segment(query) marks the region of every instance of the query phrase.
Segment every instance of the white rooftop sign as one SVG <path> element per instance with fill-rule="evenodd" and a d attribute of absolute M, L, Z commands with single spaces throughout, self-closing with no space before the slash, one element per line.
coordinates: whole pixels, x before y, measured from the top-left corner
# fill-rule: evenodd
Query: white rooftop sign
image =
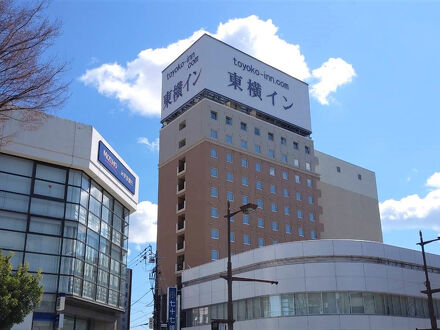
<path fill-rule="evenodd" d="M 181 106 L 204 89 L 212 91 L 295 125 L 311 131 L 308 85 L 212 37 L 205 34 L 199 39 L 162 72 L 162 103 L 161 120 L 165 119 Z"/>

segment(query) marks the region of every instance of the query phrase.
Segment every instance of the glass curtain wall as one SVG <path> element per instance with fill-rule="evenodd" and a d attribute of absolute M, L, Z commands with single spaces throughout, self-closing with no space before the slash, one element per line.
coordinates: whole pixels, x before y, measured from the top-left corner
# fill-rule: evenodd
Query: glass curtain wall
<path fill-rule="evenodd" d="M 128 237 L 129 211 L 118 201 L 84 173 L 80 171 L 25 159 L 0 153 L 0 248 L 5 256 L 13 252 L 12 264 L 15 270 L 21 264 L 28 262 L 31 273 L 42 269 L 44 294 L 43 301 L 35 312 L 55 312 L 56 293 L 66 293 L 119 308 L 124 308 Z"/>
<path fill-rule="evenodd" d="M 415 297 L 380 293 L 364 292 L 305 292 L 301 293 L 289 293 L 278 295 L 263 296 L 233 301 L 233 316 L 235 320 L 240 321 L 263 318 L 331 314 L 355 314 L 388 315 L 417 318 L 429 318 L 427 299 Z M 223 303 L 186 310 L 186 326 L 196 326 L 208 324 L 214 319 L 227 319 L 227 303 Z M 440 316 L 440 300 L 434 300 L 435 315 Z"/>

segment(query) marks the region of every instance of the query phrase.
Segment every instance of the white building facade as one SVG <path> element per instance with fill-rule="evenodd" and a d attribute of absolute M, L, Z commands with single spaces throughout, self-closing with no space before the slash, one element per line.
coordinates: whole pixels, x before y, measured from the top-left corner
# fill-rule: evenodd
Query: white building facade
<path fill-rule="evenodd" d="M 56 325 L 56 319 L 64 316 L 63 329 L 114 329 L 120 316 L 124 311 L 126 283 L 129 215 L 136 210 L 139 180 L 137 176 L 102 136 L 91 126 L 49 116 L 42 123 L 29 129 L 20 125 L 18 121 L 10 120 L 0 124 L 1 139 L 0 148 L 0 248 L 3 254 L 13 253 L 12 263 L 15 270 L 21 264 L 28 262 L 30 272 L 42 271 L 43 301 L 16 329 L 53 329 Z M 66 303 L 63 311 L 56 312 L 56 299 L 65 294 Z"/>
<path fill-rule="evenodd" d="M 380 330 L 430 328 L 426 294 L 419 292 L 425 289 L 421 252 L 392 246 L 376 242 L 351 240 L 324 240 L 292 242 L 258 248 L 232 257 L 233 272 L 235 276 L 278 281 L 278 285 L 254 282 L 233 282 L 233 293 L 235 329 L 259 329 L 362 330 Z M 182 308 L 187 329 L 211 329 L 211 319 L 227 319 L 227 282 L 219 276 L 226 272 L 226 259 L 222 259 L 183 271 Z M 440 256 L 427 254 L 427 260 L 432 288 L 440 287 Z M 435 313 L 439 316 L 440 300 L 434 299 Z"/>

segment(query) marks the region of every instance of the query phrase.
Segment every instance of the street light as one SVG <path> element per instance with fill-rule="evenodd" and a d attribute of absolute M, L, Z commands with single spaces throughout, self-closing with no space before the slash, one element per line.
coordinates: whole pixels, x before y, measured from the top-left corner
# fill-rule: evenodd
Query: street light
<path fill-rule="evenodd" d="M 248 214 L 254 211 L 258 205 L 250 203 L 240 206 L 240 209 L 231 213 L 230 207 L 230 203 L 228 200 L 227 205 L 227 214 L 223 217 L 227 219 L 227 249 L 228 253 L 227 270 L 227 276 L 220 276 L 227 280 L 228 298 L 227 307 L 227 311 L 228 319 L 227 317 L 228 330 L 233 330 L 233 325 L 234 321 L 233 316 L 232 290 L 232 281 L 249 281 L 269 283 L 274 284 L 278 284 L 278 281 L 263 280 L 247 278 L 237 277 L 232 277 L 231 249 L 230 239 L 230 235 L 231 231 L 230 226 L 231 218 L 235 215 L 239 213 Z"/>
<path fill-rule="evenodd" d="M 422 250 L 422 254 L 424 267 L 425 277 L 426 281 L 425 282 L 426 290 L 420 291 L 423 293 L 427 294 L 428 298 L 428 308 L 430 317 L 431 325 L 431 329 L 434 330 L 438 330 L 436 317 L 434 311 L 432 295 L 434 293 L 440 292 L 440 289 L 431 289 L 428 273 L 426 261 L 426 254 L 425 256 L 424 246 L 430 243 L 440 240 L 440 234 L 436 239 L 425 241 L 423 241 L 422 231 L 419 231 L 420 238 L 420 242 L 416 245 L 420 245 Z M 422 330 L 424 329 L 419 329 Z"/>

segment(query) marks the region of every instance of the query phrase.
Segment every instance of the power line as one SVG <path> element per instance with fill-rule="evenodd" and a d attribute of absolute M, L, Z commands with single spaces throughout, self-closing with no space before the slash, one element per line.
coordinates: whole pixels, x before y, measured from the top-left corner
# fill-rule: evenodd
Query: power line
<path fill-rule="evenodd" d="M 133 303 L 129 306 L 131 306 L 135 305 L 137 303 L 149 293 L 152 291 L 151 289 L 149 290 L 137 300 Z"/>

